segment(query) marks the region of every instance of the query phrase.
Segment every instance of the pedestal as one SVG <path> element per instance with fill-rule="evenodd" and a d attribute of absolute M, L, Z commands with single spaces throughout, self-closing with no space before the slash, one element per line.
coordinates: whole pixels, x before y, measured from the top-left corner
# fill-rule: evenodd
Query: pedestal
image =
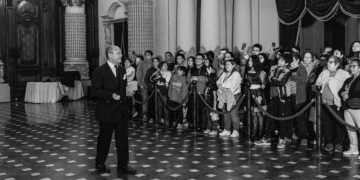
<path fill-rule="evenodd" d="M 3 83 L 0 83 L 0 102 L 10 102 L 10 86 L 6 83 L 7 84 Z"/>

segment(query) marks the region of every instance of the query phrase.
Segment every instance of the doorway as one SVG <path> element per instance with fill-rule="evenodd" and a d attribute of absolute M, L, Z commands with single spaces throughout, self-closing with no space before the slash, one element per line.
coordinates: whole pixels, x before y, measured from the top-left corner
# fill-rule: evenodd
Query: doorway
<path fill-rule="evenodd" d="M 115 45 L 121 48 L 121 49 L 123 56 L 124 57 L 128 58 L 128 23 L 126 19 L 125 21 L 117 22 L 118 23 L 113 23 L 114 45 Z"/>

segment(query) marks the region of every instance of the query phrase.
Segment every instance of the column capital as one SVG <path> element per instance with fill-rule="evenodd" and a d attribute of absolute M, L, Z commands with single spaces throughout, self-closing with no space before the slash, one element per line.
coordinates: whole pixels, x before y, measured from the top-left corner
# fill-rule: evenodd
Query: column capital
<path fill-rule="evenodd" d="M 64 7 L 65 6 L 69 6 L 71 7 L 76 6 L 81 7 L 85 2 L 85 0 L 60 0 Z"/>

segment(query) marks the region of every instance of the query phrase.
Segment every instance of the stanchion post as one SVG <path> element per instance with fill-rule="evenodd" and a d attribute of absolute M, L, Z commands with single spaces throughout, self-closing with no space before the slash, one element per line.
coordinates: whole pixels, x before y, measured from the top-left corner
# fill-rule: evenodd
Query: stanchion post
<path fill-rule="evenodd" d="M 317 156 L 321 156 L 322 154 L 322 140 L 321 123 L 321 117 L 322 99 L 321 91 L 322 87 L 320 86 L 316 86 L 316 152 Z"/>
<path fill-rule="evenodd" d="M 193 119 L 192 117 L 193 121 L 193 125 L 195 133 L 197 129 L 197 117 L 196 119 L 197 111 L 196 113 L 197 109 L 197 99 L 196 101 L 197 97 L 197 84 L 196 82 L 194 83 L 193 81 L 192 85 L 193 97 L 193 115 L 192 113 Z"/>
<path fill-rule="evenodd" d="M 158 122 L 158 113 L 159 115 L 158 110 L 158 88 L 157 83 L 155 83 L 154 92 L 155 90 L 154 94 L 155 93 L 154 95 L 155 99 L 154 103 L 155 101 L 155 108 L 154 106 L 155 112 L 155 123 L 157 126 Z"/>
<path fill-rule="evenodd" d="M 251 93 L 249 89 L 247 92 L 247 108 L 246 106 L 247 112 L 247 143 L 252 144 L 251 137 Z"/>

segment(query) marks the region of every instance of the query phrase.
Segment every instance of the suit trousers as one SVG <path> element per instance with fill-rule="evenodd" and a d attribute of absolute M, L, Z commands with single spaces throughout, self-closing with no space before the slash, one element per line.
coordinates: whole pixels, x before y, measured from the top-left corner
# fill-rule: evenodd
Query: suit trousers
<path fill-rule="evenodd" d="M 105 164 L 108 155 L 112 137 L 114 131 L 115 133 L 115 141 L 117 152 L 118 166 L 127 166 L 129 159 L 128 135 L 128 122 L 126 121 L 120 121 L 116 122 L 99 122 L 100 132 L 99 130 L 99 135 L 97 141 L 97 147 L 96 164 L 101 164 L 99 165 Z"/>

